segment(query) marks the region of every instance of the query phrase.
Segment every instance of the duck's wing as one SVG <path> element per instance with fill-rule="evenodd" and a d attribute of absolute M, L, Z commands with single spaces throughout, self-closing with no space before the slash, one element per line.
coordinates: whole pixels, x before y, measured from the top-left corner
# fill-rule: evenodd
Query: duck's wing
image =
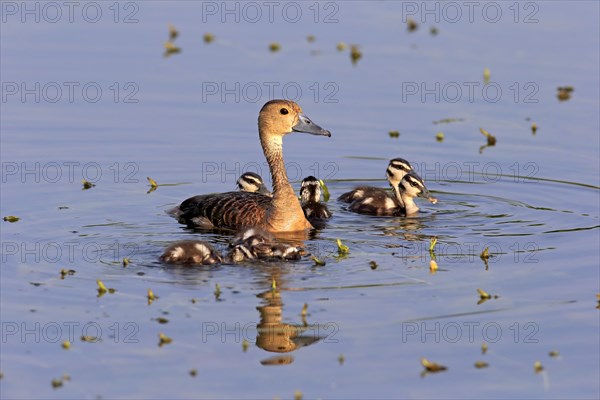
<path fill-rule="evenodd" d="M 215 227 L 219 228 L 236 229 L 255 226 L 260 227 L 265 227 L 267 211 L 271 206 L 272 202 L 272 198 L 258 193 L 240 192 L 227 192 L 222 193 L 202 195 L 191 197 L 182 202 L 179 208 L 178 218 L 179 222 L 192 226 L 207 228 Z"/>
<path fill-rule="evenodd" d="M 387 194 L 384 190 L 381 190 L 370 193 L 369 196 L 357 199 L 350 204 L 349 209 L 354 212 L 362 214 L 385 216 L 393 216 L 402 214 L 403 210 L 401 205 L 398 201 Z"/>
<path fill-rule="evenodd" d="M 368 186 L 361 186 L 357 187 L 351 191 L 345 193 L 339 196 L 337 200 L 343 202 L 347 203 L 351 203 L 354 201 L 370 196 L 374 193 L 382 191 L 384 193 L 384 189 Z"/>

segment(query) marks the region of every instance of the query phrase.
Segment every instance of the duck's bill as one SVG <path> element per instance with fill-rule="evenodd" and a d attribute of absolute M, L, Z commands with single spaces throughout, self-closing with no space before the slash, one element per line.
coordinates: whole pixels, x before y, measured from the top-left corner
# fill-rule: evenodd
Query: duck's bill
<path fill-rule="evenodd" d="M 298 123 L 291 128 L 295 132 L 300 132 L 307 133 L 315 135 L 321 135 L 331 137 L 330 131 L 324 129 L 318 125 L 314 123 L 307 117 L 303 114 L 298 114 Z"/>
<path fill-rule="evenodd" d="M 432 198 L 427 188 L 423 188 L 421 192 L 418 195 L 418 197 L 424 198 L 428 200 L 431 198 Z"/>

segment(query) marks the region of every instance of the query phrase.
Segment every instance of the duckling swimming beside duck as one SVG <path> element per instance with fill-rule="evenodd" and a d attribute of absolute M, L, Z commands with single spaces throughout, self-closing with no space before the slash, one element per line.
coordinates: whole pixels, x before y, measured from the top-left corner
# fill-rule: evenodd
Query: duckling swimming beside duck
<path fill-rule="evenodd" d="M 386 170 L 386 175 L 389 183 L 393 190 L 393 195 L 389 194 L 386 189 L 377 187 L 365 186 L 357 187 L 351 191 L 345 193 L 338 197 L 338 200 L 347 203 L 351 203 L 357 200 L 369 197 L 386 195 L 390 198 L 399 197 L 398 186 L 404 176 L 413 170 L 411 164 L 406 160 L 402 158 L 395 158 L 390 161 Z"/>
<path fill-rule="evenodd" d="M 219 253 L 207 242 L 196 240 L 189 240 L 176 242 L 167 247 L 163 254 L 160 256 L 160 260 L 166 263 L 173 264 L 180 264 L 191 265 L 196 264 L 209 265 L 223 262 L 223 259 Z"/>
<path fill-rule="evenodd" d="M 267 189 L 261 176 L 253 172 L 244 172 L 238 179 L 236 183 L 238 187 L 239 191 L 246 192 L 263 194 L 272 197 L 271 192 Z"/>
<path fill-rule="evenodd" d="M 321 194 L 321 186 L 319 181 L 313 176 L 308 176 L 302 180 L 300 191 L 301 205 L 306 217 L 314 227 L 319 227 L 325 223 L 327 219 L 331 218 L 332 215 L 327 206 L 320 202 Z"/>
<path fill-rule="evenodd" d="M 368 196 L 356 200 L 351 203 L 349 207 L 351 211 L 363 214 L 383 216 L 403 216 L 416 214 L 419 210 L 418 206 L 414 203 L 414 198 L 419 197 L 425 198 L 434 203 L 438 201 L 431 196 L 422 179 L 415 172 L 409 172 L 403 177 L 394 193 L 400 193 L 391 198 L 385 191 L 374 191 Z"/>
<path fill-rule="evenodd" d="M 238 263 L 243 261 L 260 259 L 267 260 L 275 259 L 288 260 L 298 260 L 301 256 L 301 248 L 283 243 L 277 243 L 274 237 L 269 233 L 257 228 L 249 228 L 238 233 L 230 243 L 231 250 L 224 257 L 207 242 L 198 240 L 188 240 L 175 242 L 169 246 L 160 257 L 161 261 L 169 264 L 186 265 L 210 265 L 222 263 Z"/>
<path fill-rule="evenodd" d="M 270 232 L 298 232 L 313 228 L 306 218 L 286 174 L 282 148 L 283 137 L 292 132 L 301 132 L 330 137 L 331 133 L 317 125 L 304 115 L 300 106 L 294 102 L 286 100 L 273 100 L 266 103 L 260 111 L 258 120 L 259 136 L 262 148 L 271 172 L 273 185 L 273 198 L 256 193 L 240 192 L 230 192 L 195 196 L 183 201 L 174 213 L 180 222 L 195 227 L 237 229 L 248 227 L 258 227 Z"/>

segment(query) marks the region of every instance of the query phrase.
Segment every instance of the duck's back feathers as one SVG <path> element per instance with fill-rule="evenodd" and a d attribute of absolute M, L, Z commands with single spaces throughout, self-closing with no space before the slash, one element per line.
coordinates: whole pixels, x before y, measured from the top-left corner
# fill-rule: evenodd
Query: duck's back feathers
<path fill-rule="evenodd" d="M 222 193 L 194 196 L 183 201 L 179 207 L 179 213 L 178 218 L 180 222 L 191 226 L 205 228 L 211 228 L 216 227 L 230 229 L 237 229 L 250 226 L 265 227 L 266 215 L 268 210 L 272 204 L 272 198 L 258 193 L 240 192 L 227 192 Z"/>
<path fill-rule="evenodd" d="M 332 214 L 326 205 L 319 202 L 309 202 L 302 206 L 304 212 L 307 219 L 315 228 L 319 229 L 323 228 L 327 221 L 327 220 L 331 218 Z"/>
<path fill-rule="evenodd" d="M 206 265 L 220 263 L 223 261 L 220 255 L 209 243 L 197 240 L 189 240 L 176 242 L 169 246 L 160 257 L 160 260 L 166 263 L 185 265 L 204 264 Z"/>
<path fill-rule="evenodd" d="M 403 215 L 403 207 L 397 200 L 391 197 L 384 190 L 372 191 L 369 196 L 362 197 L 357 199 L 350 204 L 349 208 L 351 211 L 363 214 L 383 216 L 390 216 Z"/>
<path fill-rule="evenodd" d="M 371 196 L 375 193 L 381 192 L 386 193 L 384 189 L 375 187 L 367 186 L 360 186 L 362 187 L 357 187 L 351 191 L 345 193 L 339 196 L 337 200 L 343 202 L 347 203 L 351 203 L 357 200 L 365 198 Z"/>

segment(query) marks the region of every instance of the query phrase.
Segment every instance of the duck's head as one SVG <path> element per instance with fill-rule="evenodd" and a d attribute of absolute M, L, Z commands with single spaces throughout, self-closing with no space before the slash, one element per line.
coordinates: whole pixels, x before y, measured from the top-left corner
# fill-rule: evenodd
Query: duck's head
<path fill-rule="evenodd" d="M 309 176 L 304 178 L 301 184 L 300 192 L 301 202 L 303 204 L 310 202 L 319 202 L 321 195 L 321 187 L 319 181 L 313 176 Z"/>
<path fill-rule="evenodd" d="M 387 177 L 389 182 L 392 187 L 397 187 L 405 175 L 413 170 L 411 164 L 406 160 L 402 158 L 393 158 L 389 163 L 386 172 Z"/>
<path fill-rule="evenodd" d="M 292 101 L 286 100 L 271 100 L 264 105 L 259 114 L 258 122 L 261 139 L 266 135 L 270 137 L 282 137 L 291 132 L 301 132 L 330 137 L 331 133 L 313 122 L 303 113 L 299 105 Z"/>
<path fill-rule="evenodd" d="M 400 192 L 412 198 L 421 197 L 429 200 L 431 196 L 423 181 L 420 176 L 415 173 L 411 171 L 406 174 L 402 179 L 399 184 L 399 188 Z"/>
<path fill-rule="evenodd" d="M 254 193 L 258 193 L 271 196 L 271 194 L 264 184 L 264 183 L 260 175 L 252 172 L 246 172 L 240 176 L 236 183 L 240 191 L 250 192 Z"/>

